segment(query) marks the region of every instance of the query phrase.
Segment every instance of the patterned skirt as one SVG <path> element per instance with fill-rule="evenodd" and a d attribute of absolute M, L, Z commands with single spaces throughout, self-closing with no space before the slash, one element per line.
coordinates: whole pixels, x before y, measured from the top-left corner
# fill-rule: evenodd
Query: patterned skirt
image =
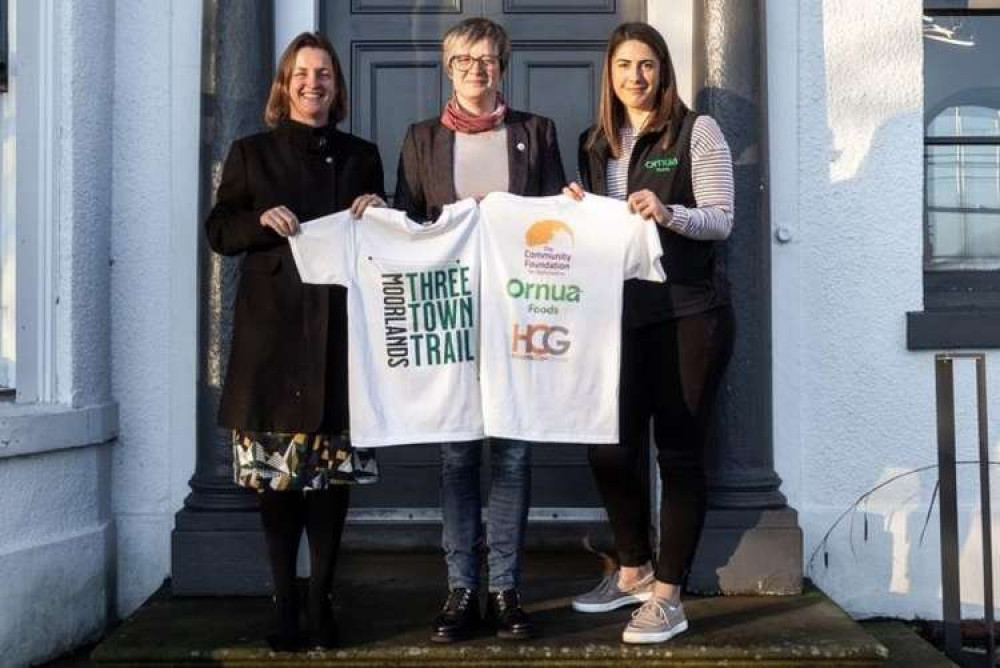
<path fill-rule="evenodd" d="M 346 484 L 365 484 L 377 482 L 380 476 L 374 450 L 354 449 L 347 437 L 320 433 L 291 433 L 257 432 L 234 430 L 232 434 L 234 481 L 239 486 L 260 491 L 267 488 L 279 491 L 322 490 L 331 485 Z"/>

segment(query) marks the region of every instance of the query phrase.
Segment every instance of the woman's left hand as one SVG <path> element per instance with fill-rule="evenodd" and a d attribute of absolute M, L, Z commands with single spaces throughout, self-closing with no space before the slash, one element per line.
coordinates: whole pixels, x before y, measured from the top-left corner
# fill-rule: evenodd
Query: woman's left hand
<path fill-rule="evenodd" d="M 638 213 L 642 218 L 647 220 L 651 218 L 658 224 L 663 225 L 670 219 L 670 211 L 661 201 L 656 194 L 646 188 L 628 195 L 627 202 L 629 211 L 633 213 Z"/>
<path fill-rule="evenodd" d="M 382 198 L 375 194 L 364 194 L 357 197 L 353 202 L 350 208 L 352 215 L 356 218 L 361 218 L 364 212 L 369 206 L 376 207 L 385 207 L 386 203 Z"/>

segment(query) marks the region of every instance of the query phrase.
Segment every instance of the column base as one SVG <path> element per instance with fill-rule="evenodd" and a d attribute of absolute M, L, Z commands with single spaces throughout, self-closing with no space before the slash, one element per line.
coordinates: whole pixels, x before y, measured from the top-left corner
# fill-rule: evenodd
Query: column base
<path fill-rule="evenodd" d="M 175 596 L 258 596 L 270 593 L 270 577 L 266 547 L 258 511 L 216 512 L 194 511 L 184 508 L 175 515 L 175 528 L 171 535 L 172 565 L 172 591 Z"/>
<path fill-rule="evenodd" d="M 802 592 L 802 535 L 794 508 L 747 510 L 709 509 L 687 589 L 698 594 L 752 595 L 795 595 Z M 184 509 L 177 514 L 172 539 L 172 591 L 178 596 L 266 595 L 270 590 L 267 552 L 257 512 L 201 512 Z M 440 551 L 440 523 L 401 522 L 380 524 L 348 523 L 341 548 L 348 551 Z M 596 522 L 537 523 L 529 526 L 525 549 L 538 551 L 592 549 L 611 551 L 613 543 L 607 523 Z"/>
<path fill-rule="evenodd" d="M 753 595 L 796 595 L 802 593 L 803 571 L 802 531 L 797 522 L 797 511 L 787 506 L 782 508 L 737 510 L 725 509 L 709 509 L 706 522 L 688 583 L 688 590 L 698 594 Z"/>

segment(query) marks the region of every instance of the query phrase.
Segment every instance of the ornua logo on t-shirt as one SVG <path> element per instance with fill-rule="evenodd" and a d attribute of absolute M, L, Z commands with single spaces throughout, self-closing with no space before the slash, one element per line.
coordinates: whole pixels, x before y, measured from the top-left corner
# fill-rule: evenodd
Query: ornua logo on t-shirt
<path fill-rule="evenodd" d="M 471 282 L 469 268 L 456 261 L 453 265 L 431 269 L 388 271 L 383 268 L 381 279 L 386 353 L 388 367 L 427 367 L 474 361 L 473 335 L 475 326 L 474 286 Z M 391 260 L 381 265 L 392 265 Z"/>
<path fill-rule="evenodd" d="M 572 252 L 575 241 L 572 227 L 563 220 L 543 219 L 530 224 L 525 233 L 524 266 L 529 275 L 522 277 L 510 277 L 505 290 L 510 299 L 527 302 L 526 309 L 529 314 L 545 318 L 543 322 L 513 323 L 511 357 L 533 360 L 551 360 L 564 359 L 572 347 L 570 331 L 560 320 L 560 315 L 566 307 L 580 303 L 583 293 L 579 286 L 564 279 L 572 271 Z"/>

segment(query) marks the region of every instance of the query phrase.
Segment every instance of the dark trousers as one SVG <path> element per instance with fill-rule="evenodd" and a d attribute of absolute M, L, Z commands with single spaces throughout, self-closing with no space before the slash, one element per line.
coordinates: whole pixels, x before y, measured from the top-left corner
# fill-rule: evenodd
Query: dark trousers
<path fill-rule="evenodd" d="M 590 446 L 589 461 L 612 526 L 621 565 L 638 567 L 652 559 L 649 531 L 649 482 L 643 471 L 644 438 L 652 418 L 659 473 L 663 488 L 660 510 L 660 550 L 654 567 L 657 581 L 681 585 L 690 567 L 703 526 L 707 503 L 704 457 L 710 438 L 712 412 L 718 388 L 732 351 L 733 317 L 730 306 L 623 331 L 620 401 L 620 445 Z"/>

